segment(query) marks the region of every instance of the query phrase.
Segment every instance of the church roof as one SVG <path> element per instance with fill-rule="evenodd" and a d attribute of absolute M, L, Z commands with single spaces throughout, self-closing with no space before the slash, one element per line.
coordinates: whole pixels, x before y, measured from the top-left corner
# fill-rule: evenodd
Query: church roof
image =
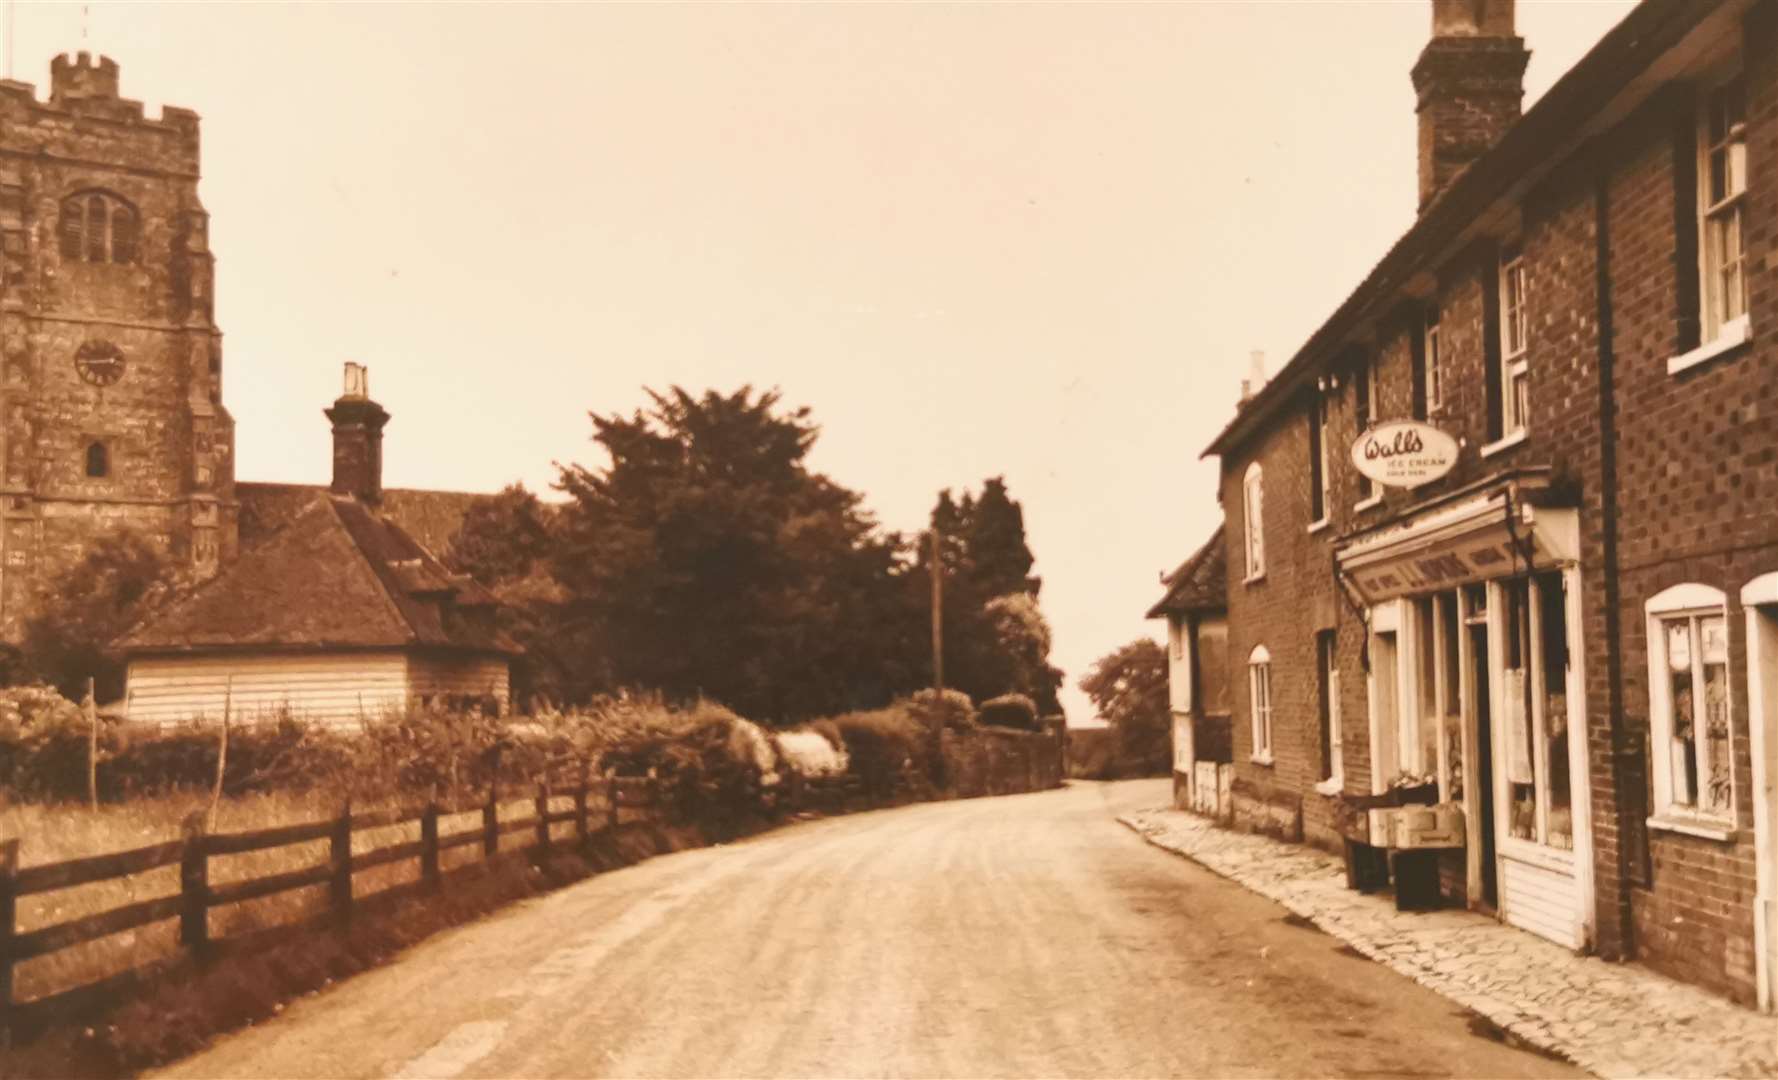
<path fill-rule="evenodd" d="M 202 651 L 220 648 L 292 649 L 426 647 L 512 654 L 522 651 L 494 625 L 495 597 L 466 577 L 453 574 L 397 524 L 351 497 L 317 494 L 278 531 L 244 552 L 216 577 L 151 614 L 114 644 L 125 653 Z"/>
<path fill-rule="evenodd" d="M 1147 618 L 1158 618 L 1170 614 L 1224 610 L 1226 606 L 1226 551 L 1223 528 L 1219 525 L 1207 542 L 1162 581 L 1168 586 L 1166 593 L 1147 613 Z"/>

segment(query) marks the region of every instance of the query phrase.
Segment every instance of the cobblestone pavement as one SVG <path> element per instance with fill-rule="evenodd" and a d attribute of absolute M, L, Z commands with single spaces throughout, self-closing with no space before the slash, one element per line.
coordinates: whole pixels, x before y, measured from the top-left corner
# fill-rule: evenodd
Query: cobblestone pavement
<path fill-rule="evenodd" d="M 1219 828 L 1204 818 L 1174 809 L 1157 809 L 1127 814 L 1119 819 L 1155 845 L 1180 854 L 1271 899 L 1374 960 L 1477 1013 L 1531 1045 L 1564 1058 L 1602 1077 L 1778 1077 L 1778 1021 L 1639 967 L 1586 957 L 1469 911 L 1397 912 L 1389 898 L 1347 890 L 1341 859 L 1318 849 Z"/>

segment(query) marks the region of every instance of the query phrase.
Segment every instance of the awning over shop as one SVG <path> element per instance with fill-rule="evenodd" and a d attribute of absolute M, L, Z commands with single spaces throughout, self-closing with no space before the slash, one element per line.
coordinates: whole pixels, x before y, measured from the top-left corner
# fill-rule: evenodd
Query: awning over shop
<path fill-rule="evenodd" d="M 1539 507 L 1513 497 L 1511 490 L 1499 490 L 1415 515 L 1349 541 L 1335 553 L 1339 571 L 1371 605 L 1404 595 L 1428 592 L 1577 562 L 1579 557 L 1578 513 L 1575 509 Z"/>

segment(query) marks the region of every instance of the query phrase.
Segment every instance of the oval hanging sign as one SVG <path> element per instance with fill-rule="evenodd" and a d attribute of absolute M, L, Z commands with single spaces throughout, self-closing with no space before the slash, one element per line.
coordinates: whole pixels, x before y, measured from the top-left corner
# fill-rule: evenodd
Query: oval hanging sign
<path fill-rule="evenodd" d="M 1378 424 L 1362 434 L 1352 447 L 1352 461 L 1362 474 L 1382 484 L 1405 488 L 1414 488 L 1442 478 L 1453 469 L 1457 461 L 1459 448 L 1455 439 L 1437 427 L 1419 421 L 1390 421 Z"/>

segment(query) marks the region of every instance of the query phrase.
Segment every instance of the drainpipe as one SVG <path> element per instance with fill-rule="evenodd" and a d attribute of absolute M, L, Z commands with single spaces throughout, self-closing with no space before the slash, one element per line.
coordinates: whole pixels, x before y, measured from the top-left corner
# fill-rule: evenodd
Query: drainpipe
<path fill-rule="evenodd" d="M 1630 820 L 1631 800 L 1627 799 L 1625 769 L 1632 746 L 1627 736 L 1623 700 L 1618 535 L 1618 485 L 1616 445 L 1612 282 L 1610 264 L 1609 170 L 1602 160 L 1595 184 L 1596 239 L 1597 355 L 1599 378 L 1600 468 L 1604 626 L 1606 645 L 1607 716 L 1611 739 L 1611 787 L 1617 836 L 1617 887 L 1613 897 L 1621 958 L 1634 955 L 1630 896 L 1632 860 L 1631 843 L 1636 824 Z"/>

